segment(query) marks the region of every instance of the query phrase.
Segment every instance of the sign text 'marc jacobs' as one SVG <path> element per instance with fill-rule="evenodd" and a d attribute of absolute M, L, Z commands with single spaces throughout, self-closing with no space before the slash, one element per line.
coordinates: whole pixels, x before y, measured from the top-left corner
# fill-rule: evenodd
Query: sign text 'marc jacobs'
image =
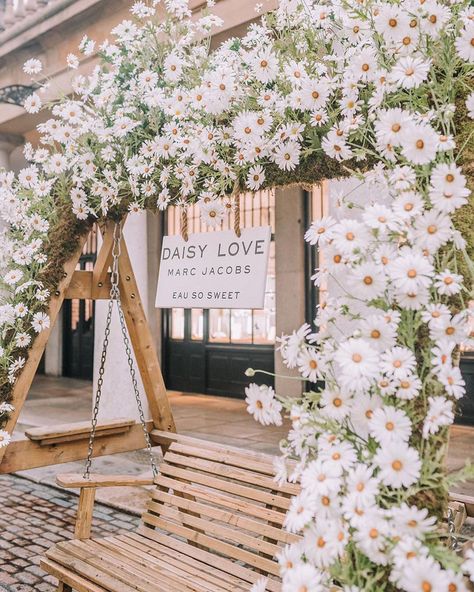
<path fill-rule="evenodd" d="M 157 293 L 155 306 L 162 308 L 263 308 L 271 235 L 270 227 L 242 229 L 240 238 L 232 231 L 202 233 L 190 235 L 188 242 L 179 236 L 164 236 L 161 256 Z"/>

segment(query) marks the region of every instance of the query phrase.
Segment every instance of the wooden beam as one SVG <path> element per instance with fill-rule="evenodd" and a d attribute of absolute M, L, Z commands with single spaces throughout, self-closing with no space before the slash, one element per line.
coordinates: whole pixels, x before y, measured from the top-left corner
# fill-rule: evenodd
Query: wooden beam
<path fill-rule="evenodd" d="M 111 475 L 91 474 L 89 479 L 84 479 L 82 474 L 78 473 L 66 473 L 57 475 L 56 480 L 57 484 L 65 488 L 85 488 L 106 487 L 129 486 L 152 486 L 155 480 L 151 477 L 144 477 L 129 475 Z"/>
<path fill-rule="evenodd" d="M 86 439 L 42 446 L 38 442 L 34 442 L 25 437 L 11 442 L 4 450 L 4 457 L 0 469 L 0 474 L 9 473 L 27 469 L 58 464 L 86 459 L 88 450 L 88 443 Z M 93 458 L 111 454 L 143 449 L 145 445 L 142 425 L 138 423 L 130 427 L 129 432 L 101 437 L 95 443 L 93 454 Z M 151 421 L 146 424 L 149 431 L 153 428 L 153 422 Z"/>
<path fill-rule="evenodd" d="M 24 434 L 31 440 L 38 442 L 41 446 L 83 439 L 89 439 L 91 428 L 91 421 L 85 421 L 83 422 L 77 422 L 52 426 L 46 426 L 27 429 Z M 122 418 L 100 422 L 96 425 L 96 438 L 98 438 L 109 435 L 128 432 L 131 427 L 136 423 L 134 419 Z"/>
<path fill-rule="evenodd" d="M 65 299 L 92 299 L 96 300 L 101 299 L 108 299 L 110 295 L 111 282 L 110 279 L 110 273 L 107 273 L 103 280 L 99 282 L 100 286 L 98 284 L 93 294 L 93 271 L 76 270 L 73 274 L 70 284 L 65 294 Z"/>
<path fill-rule="evenodd" d="M 153 337 L 149 328 L 135 277 L 133 271 L 125 241 L 122 237 L 119 266 L 121 302 L 131 342 L 133 348 L 147 398 L 155 428 L 171 432 L 176 432 L 176 428 L 167 394 L 156 351 Z M 108 236 L 113 235 L 113 222 L 108 222 L 105 230 L 108 231 Z"/>
<path fill-rule="evenodd" d="M 64 266 L 63 278 L 60 282 L 57 291 L 51 296 L 48 313 L 50 320 L 50 327 L 44 330 L 36 336 L 32 346 L 28 353 L 28 358 L 13 387 L 11 403 L 14 407 L 4 428 L 9 434 L 13 433 L 15 427 L 45 349 L 63 302 L 65 294 L 71 280 L 85 242 L 87 238 L 87 234 L 78 241 L 78 245 L 74 253 Z M 0 472 L 3 472 L 2 460 L 9 447 L 0 448 Z"/>

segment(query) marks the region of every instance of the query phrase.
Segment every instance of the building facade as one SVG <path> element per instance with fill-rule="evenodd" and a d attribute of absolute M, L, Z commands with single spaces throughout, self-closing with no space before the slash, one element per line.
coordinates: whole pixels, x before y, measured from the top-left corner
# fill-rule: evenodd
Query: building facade
<path fill-rule="evenodd" d="M 309 192 L 296 188 L 262 192 L 254 196 L 241 196 L 243 227 L 270 225 L 272 230 L 271 253 L 264 310 L 155 310 L 154 305 L 162 236 L 179 232 L 179 217 L 171 207 L 165 214 L 143 213 L 130 216 L 124 229 L 144 304 L 154 335 L 167 386 L 173 390 L 242 397 L 247 379 L 243 373 L 248 366 L 286 375 L 288 370 L 283 368 L 276 348 L 278 336 L 312 320 L 317 302 L 323 295 L 323 287 L 317 290 L 310 279 L 319 255 L 304 245 L 303 234 L 311 221 L 329 212 L 332 192 L 337 190 L 334 184 L 328 183 Z M 0 4 L 0 166 L 17 170 L 24 164 L 22 147 L 25 142 L 38 143 L 37 124 L 47 119 L 47 114 L 28 115 L 22 107 L 22 101 L 31 91 L 29 78 L 23 73 L 22 64 L 34 56 L 42 61 L 49 85 L 44 93 L 43 103 L 71 92 L 71 80 L 76 74 L 89 72 L 98 60 L 94 55 L 82 59 L 77 71 L 72 72 L 65 67 L 67 54 L 75 52 L 85 32 L 99 44 L 110 35 L 111 28 L 128 17 L 131 0 L 2 0 Z M 66 303 L 48 346 L 42 365 L 42 371 L 48 374 L 93 379 L 100 351 L 105 319 L 105 302 L 72 300 Z M 116 391 L 127 383 L 127 368 L 118 328 L 115 323 L 106 382 L 104 416 L 133 414 L 133 400 L 122 401 L 117 412 Z M 254 0 L 218 0 L 214 10 L 224 21 L 224 28 L 216 31 L 211 44 L 216 45 L 228 37 L 240 35 L 256 17 Z M 474 419 L 473 364 L 472 353 L 466 352 L 461 366 L 469 385 L 464 414 L 465 422 Z M 82 269 L 92 269 L 100 240 L 93 233 L 85 247 L 79 264 Z M 298 382 L 276 377 L 276 387 L 281 394 L 299 394 L 303 386 Z M 197 211 L 190 211 L 190 232 L 203 232 Z M 263 0 L 263 11 L 274 9 L 277 0 Z M 201 0 L 192 0 L 191 7 L 198 12 L 206 3 Z"/>

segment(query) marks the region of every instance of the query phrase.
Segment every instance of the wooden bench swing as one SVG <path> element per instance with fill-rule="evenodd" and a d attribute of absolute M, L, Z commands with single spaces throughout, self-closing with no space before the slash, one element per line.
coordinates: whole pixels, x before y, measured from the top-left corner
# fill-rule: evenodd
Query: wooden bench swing
<path fill-rule="evenodd" d="M 175 426 L 151 335 L 143 309 L 124 240 L 118 226 L 107 222 L 101 229 L 104 241 L 93 272 L 76 271 L 76 265 L 83 246 L 65 267 L 63 280 L 50 304 L 51 327 L 38 336 L 13 391 L 14 410 L 6 429 L 12 433 L 64 298 L 112 299 L 122 311 L 122 333 L 126 325 L 149 405 L 152 421 L 146 422 L 140 411 L 141 423 L 126 418 L 98 423 L 97 415 L 101 389 L 100 379 L 91 427 L 83 423 L 29 430 L 25 438 L 12 442 L 9 447 L 0 450 L 0 473 L 65 462 L 87 458 L 85 474 L 60 474 L 56 480 L 63 487 L 80 489 L 78 510 L 74 539 L 54 545 L 41 560 L 42 569 L 59 579 L 58 592 L 222 592 L 245 592 L 262 577 L 268 577 L 267 590 L 273 592 L 281 591 L 277 553 L 285 545 L 300 538 L 283 530 L 284 518 L 290 504 L 290 498 L 300 490 L 297 484 L 275 484 L 272 457 L 262 454 L 176 434 Z M 96 488 L 112 486 L 150 486 L 149 498 L 137 531 L 97 539 L 90 538 Z M 92 457 L 142 448 L 144 435 L 150 454 L 154 478 L 90 474 Z M 472 516 L 474 508 L 471 498 L 454 503 L 451 525 L 453 530 L 459 529 L 467 513 Z M 161 446 L 164 457 L 158 475 L 151 453 L 152 444 Z M 138 391 L 132 370 L 132 381 L 136 397 Z"/>
<path fill-rule="evenodd" d="M 122 312 L 122 334 L 127 325 L 129 350 L 133 348 L 149 405 L 152 420 L 147 422 L 140 411 L 141 423 L 127 418 L 103 422 L 97 420 L 101 389 L 100 372 L 92 422 L 28 429 L 24 436 L 0 451 L 0 474 L 87 458 L 85 474 L 64 474 L 57 477 L 58 485 L 69 488 L 80 488 L 80 494 L 74 539 L 54 545 L 41 560 L 41 568 L 59 579 L 58 591 L 97 592 L 191 592 L 248 591 L 252 584 L 264 576 L 269 578 L 267 590 L 274 592 L 280 591 L 279 570 L 276 553 L 286 544 L 299 538 L 282 529 L 291 496 L 298 492 L 298 486 L 290 484 L 279 486 L 274 482 L 273 457 L 193 438 L 177 435 L 151 333 L 146 320 L 121 228 L 111 221 L 100 227 L 103 243 L 93 271 L 78 271 L 76 267 L 86 237 L 64 269 L 64 278 L 50 302 L 51 327 L 37 336 L 23 371 L 14 387 L 12 404 L 16 407 L 5 429 L 12 433 L 63 300 L 67 298 L 109 299 L 109 307 L 115 303 Z M 100 539 L 91 539 L 91 528 L 96 488 L 100 487 L 152 485 L 148 502 L 137 531 Z M 158 475 L 152 461 L 154 478 L 90 474 L 92 457 L 143 448 L 144 435 L 150 454 L 152 445 L 160 445 L 165 456 Z M 133 368 L 132 381 L 136 397 L 138 392 Z"/>

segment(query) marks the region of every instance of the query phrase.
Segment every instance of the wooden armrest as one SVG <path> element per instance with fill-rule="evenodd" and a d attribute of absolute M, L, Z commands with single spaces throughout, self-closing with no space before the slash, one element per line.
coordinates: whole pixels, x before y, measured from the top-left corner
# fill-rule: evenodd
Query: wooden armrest
<path fill-rule="evenodd" d="M 89 479 L 84 479 L 83 475 L 79 473 L 67 473 L 57 475 L 56 480 L 57 484 L 65 488 L 88 488 L 105 487 L 128 486 L 146 486 L 153 485 L 154 481 L 152 477 L 148 477 L 116 475 L 111 475 L 91 474 Z"/>

